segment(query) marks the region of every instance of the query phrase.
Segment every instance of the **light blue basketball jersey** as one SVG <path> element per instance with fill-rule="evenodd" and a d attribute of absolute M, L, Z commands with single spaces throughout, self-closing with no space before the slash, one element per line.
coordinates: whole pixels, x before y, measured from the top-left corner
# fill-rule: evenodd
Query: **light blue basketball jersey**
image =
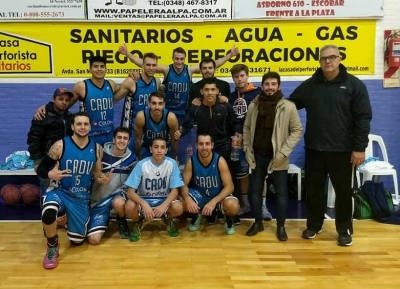
<path fill-rule="evenodd" d="M 85 111 L 89 114 L 91 121 L 91 130 L 88 136 L 93 136 L 107 133 L 114 130 L 114 114 L 113 91 L 110 83 L 105 79 L 103 85 L 100 89 L 89 79 L 84 80 L 86 91 L 85 98 L 81 102 L 81 111 Z"/>
<path fill-rule="evenodd" d="M 148 149 L 149 149 L 152 139 L 159 137 L 164 138 L 167 142 L 167 146 L 169 149 L 170 145 L 170 133 L 167 121 L 168 117 L 168 110 L 164 109 L 163 111 L 163 115 L 161 119 L 158 123 L 154 122 L 150 116 L 150 110 L 148 107 L 144 112 L 145 120 L 145 124 L 143 130 L 143 136 L 142 147 Z"/>
<path fill-rule="evenodd" d="M 173 64 L 169 64 L 169 71 L 163 83 L 165 84 L 166 108 L 171 111 L 178 115 L 185 114 L 185 111 L 189 97 L 189 91 L 191 83 L 191 77 L 190 77 L 188 65 L 184 65 L 183 70 L 178 74 L 174 69 Z"/>
<path fill-rule="evenodd" d="M 89 139 L 89 143 L 83 148 L 78 147 L 71 137 L 70 136 L 63 138 L 63 152 L 59 162 L 60 165 L 59 170 L 70 170 L 71 177 L 63 177 L 59 183 L 61 188 L 69 192 L 73 195 L 86 199 L 90 199 L 90 189 L 93 177 L 93 170 L 97 159 L 96 154 L 96 143 Z"/>
<path fill-rule="evenodd" d="M 124 184 L 130 187 L 136 189 L 136 193 L 143 198 L 166 198 L 168 195 L 171 189 L 182 187 L 184 184 L 176 161 L 166 156 L 161 164 L 154 164 L 151 157 L 147 157 L 139 162 L 135 167 Z"/>
<path fill-rule="evenodd" d="M 211 161 L 206 167 L 199 161 L 197 153 L 191 157 L 192 163 L 192 178 L 189 187 L 194 188 L 204 196 L 210 198 L 212 198 L 219 194 L 223 188 L 223 184 L 220 175 L 218 164 L 220 156 L 216 153 L 214 153 Z"/>

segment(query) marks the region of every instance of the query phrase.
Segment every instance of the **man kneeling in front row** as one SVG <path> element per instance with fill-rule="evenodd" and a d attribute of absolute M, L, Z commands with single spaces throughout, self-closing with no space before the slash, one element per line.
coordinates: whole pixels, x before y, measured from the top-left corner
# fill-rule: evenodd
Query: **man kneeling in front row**
<path fill-rule="evenodd" d="M 178 188 L 183 186 L 182 178 L 176 161 L 171 158 L 166 156 L 167 150 L 167 141 L 162 138 L 158 137 L 151 140 L 150 151 L 152 156 L 145 158 L 138 163 L 124 184 L 128 186 L 127 195 L 129 199 L 125 205 L 126 216 L 130 218 L 134 221 L 132 229 L 128 239 L 133 242 L 140 240 L 142 226 L 144 221 L 150 221 L 155 218 L 163 218 L 167 228 L 168 234 L 172 237 L 176 237 L 180 234 L 174 223 L 173 219 L 183 213 L 182 204 L 178 199 Z"/>
<path fill-rule="evenodd" d="M 210 135 L 206 133 L 199 133 L 197 137 L 196 144 L 197 152 L 188 161 L 183 172 L 183 178 L 185 185 L 181 191 L 184 210 L 195 215 L 188 227 L 188 231 L 198 231 L 203 216 L 211 216 L 214 210 L 220 209 L 225 216 L 225 234 L 232 235 L 235 231 L 233 221 L 233 216 L 239 214 L 240 206 L 237 198 L 230 195 L 234 192 L 234 187 L 229 169 L 226 160 L 218 154 L 212 151 L 214 143 Z"/>

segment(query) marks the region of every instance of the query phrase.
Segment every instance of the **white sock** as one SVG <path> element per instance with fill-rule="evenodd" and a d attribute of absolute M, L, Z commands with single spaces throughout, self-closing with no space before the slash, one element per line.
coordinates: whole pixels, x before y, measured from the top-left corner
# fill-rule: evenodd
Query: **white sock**
<path fill-rule="evenodd" d="M 263 197 L 262 203 L 265 207 L 266 205 L 266 197 Z"/>

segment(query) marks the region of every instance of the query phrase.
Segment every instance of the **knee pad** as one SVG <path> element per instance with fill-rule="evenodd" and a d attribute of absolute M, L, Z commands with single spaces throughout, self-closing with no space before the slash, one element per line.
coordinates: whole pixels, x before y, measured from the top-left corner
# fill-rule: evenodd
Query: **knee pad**
<path fill-rule="evenodd" d="M 57 210 L 52 208 L 48 208 L 47 210 L 46 208 L 42 214 L 42 222 L 46 225 L 50 225 L 54 223 L 56 221 L 57 217 Z"/>

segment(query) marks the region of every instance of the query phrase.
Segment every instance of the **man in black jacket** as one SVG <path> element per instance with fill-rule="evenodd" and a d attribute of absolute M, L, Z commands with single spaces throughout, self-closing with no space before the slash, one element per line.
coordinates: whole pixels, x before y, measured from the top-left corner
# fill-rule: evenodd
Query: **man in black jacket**
<path fill-rule="evenodd" d="M 339 246 L 350 246 L 352 242 L 352 198 L 351 189 L 353 168 L 357 167 L 364 162 L 372 113 L 368 92 L 364 83 L 354 76 L 347 73 L 345 66 L 340 64 L 341 56 L 338 47 L 334 45 L 327 45 L 320 49 L 320 67 L 311 78 L 305 81 L 290 95 L 289 99 L 295 103 L 298 109 L 306 108 L 307 118 L 305 134 L 305 146 L 306 150 L 305 163 L 305 184 L 307 195 L 307 229 L 303 231 L 302 237 L 306 239 L 312 239 L 321 231 L 324 220 L 324 216 L 326 205 L 325 187 L 328 173 L 336 194 L 336 216 L 335 220 Z"/>
<path fill-rule="evenodd" d="M 214 141 L 213 151 L 222 156 L 228 164 L 232 179 L 236 173 L 236 167 L 230 157 L 231 149 L 231 137 L 236 134 L 241 140 L 242 136 L 242 131 L 241 124 L 236 115 L 232 107 L 229 103 L 221 103 L 217 101 L 217 97 L 219 94 L 219 90 L 217 86 L 217 79 L 213 77 L 203 79 L 202 84 L 201 93 L 203 97 L 200 106 L 192 105 L 187 115 L 187 119 L 182 125 L 179 130 L 175 132 L 175 139 L 179 139 L 183 135 L 187 134 L 194 125 L 197 124 L 197 133 L 206 133 L 210 135 Z M 215 223 L 216 212 L 214 212 L 212 216 L 207 218 L 209 223 Z M 240 223 L 239 217 L 235 216 L 234 219 L 234 223 L 236 224 Z"/>
<path fill-rule="evenodd" d="M 216 79 L 215 77 L 203 79 L 203 86 L 201 90 L 203 97 L 202 103 L 198 106 L 192 105 L 188 113 L 188 118 L 182 125 L 179 130 L 175 134 L 175 138 L 178 139 L 189 132 L 192 127 L 197 123 L 197 131 L 203 133 L 209 133 L 212 137 L 214 141 L 214 146 L 213 150 L 225 158 L 225 159 L 230 165 L 231 141 L 231 137 L 236 134 L 240 134 L 241 138 L 241 127 L 232 107 L 229 103 L 219 103 L 217 100 L 217 96 L 219 92 Z"/>
<path fill-rule="evenodd" d="M 190 86 L 188 105 L 187 110 L 189 109 L 192 104 L 199 105 L 201 101 L 202 97 L 201 90 L 203 87 L 204 79 L 214 77 L 215 69 L 216 69 L 216 65 L 215 61 L 211 58 L 205 58 L 200 61 L 199 67 L 203 78 L 199 81 L 195 83 Z M 216 84 L 219 91 L 219 95 L 224 97 L 229 98 L 231 92 L 229 83 L 225 81 L 216 78 Z M 198 99 L 198 101 L 193 103 L 194 99 Z M 225 100 L 221 102 L 226 102 Z"/>
<path fill-rule="evenodd" d="M 42 120 L 32 120 L 30 130 L 28 134 L 27 144 L 31 159 L 34 160 L 35 166 L 35 171 L 43 158 L 45 157 L 48 151 L 55 142 L 70 134 L 71 136 L 71 128 L 69 124 L 69 114 L 68 109 L 70 101 L 73 97 L 73 93 L 64 88 L 59 88 L 54 91 L 53 97 L 53 101 L 48 103 L 46 106 L 46 114 Z M 45 193 L 49 184 L 49 179 L 40 179 L 41 189 L 41 195 L 45 194 Z"/>

